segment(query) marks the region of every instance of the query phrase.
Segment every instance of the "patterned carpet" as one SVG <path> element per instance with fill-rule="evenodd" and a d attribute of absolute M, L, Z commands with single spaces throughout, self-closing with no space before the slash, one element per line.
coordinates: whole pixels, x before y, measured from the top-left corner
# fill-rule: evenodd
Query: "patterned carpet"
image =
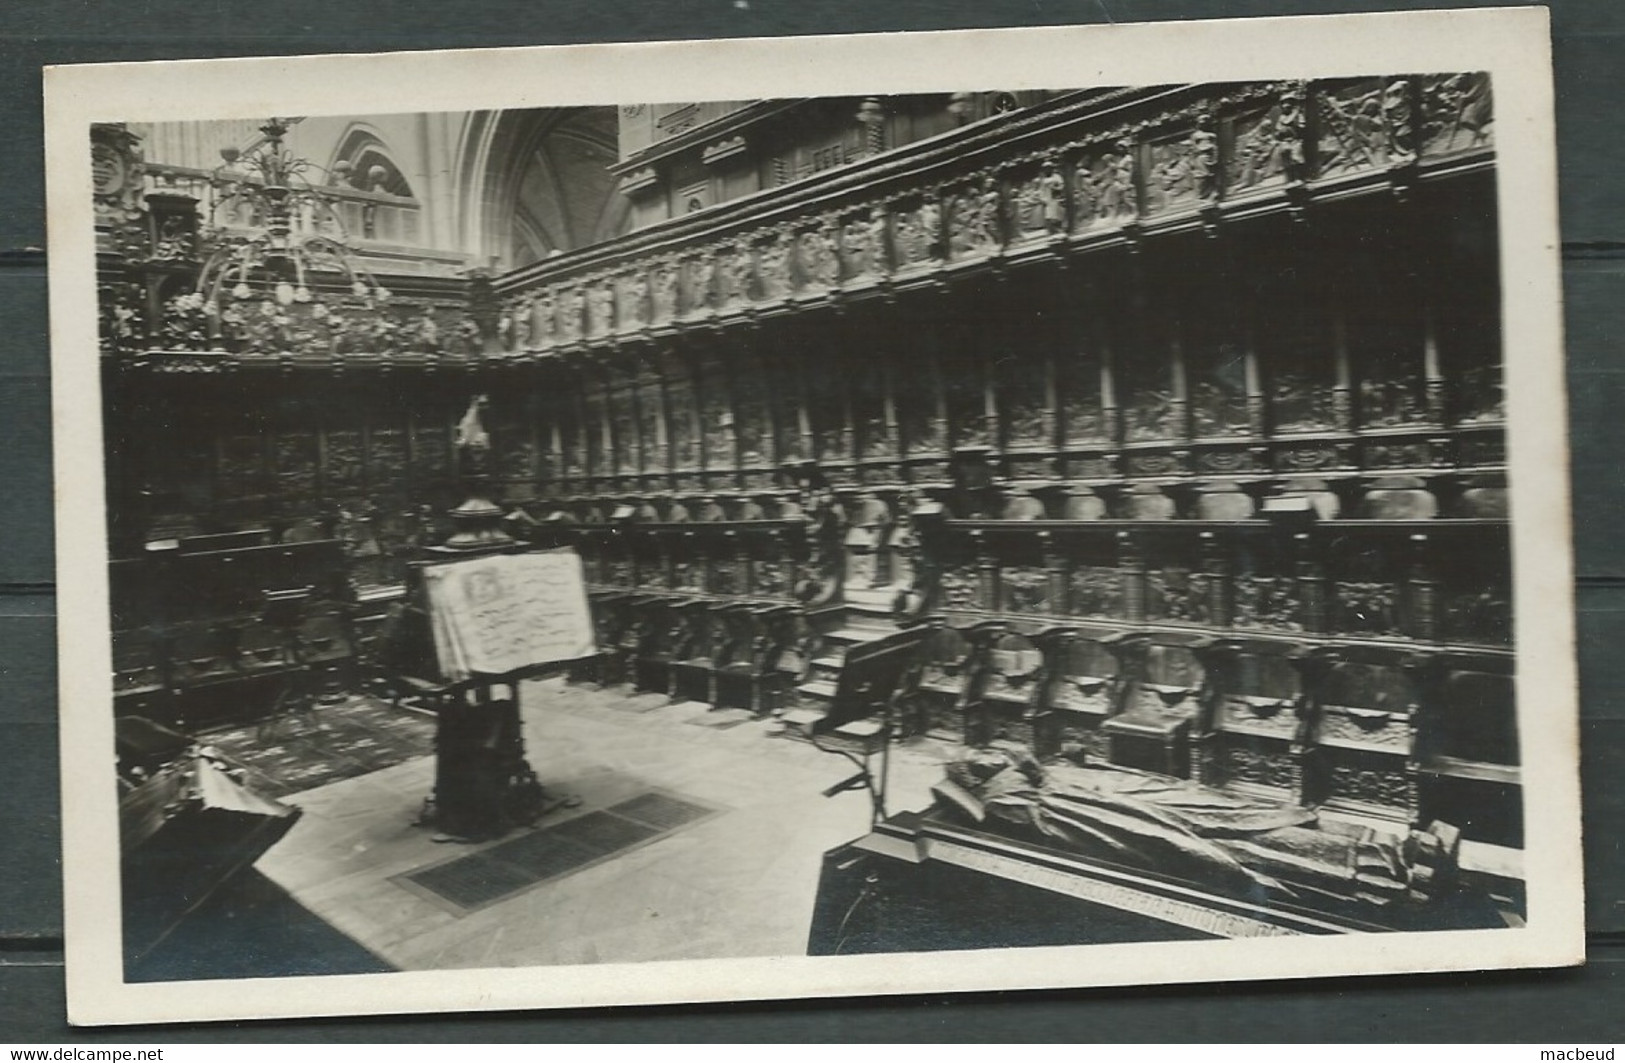
<path fill-rule="evenodd" d="M 431 716 L 403 709 L 365 695 L 353 695 L 344 702 L 251 725 L 210 732 L 199 737 L 247 770 L 246 785 L 267 796 L 281 797 L 386 768 L 433 753 L 435 725 Z"/>

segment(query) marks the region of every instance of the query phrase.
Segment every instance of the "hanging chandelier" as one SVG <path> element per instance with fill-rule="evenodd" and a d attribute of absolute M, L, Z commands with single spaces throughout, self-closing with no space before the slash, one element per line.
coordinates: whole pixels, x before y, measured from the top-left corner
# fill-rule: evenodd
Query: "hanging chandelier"
<path fill-rule="evenodd" d="M 373 311 L 391 297 L 351 247 L 332 187 L 310 182 L 308 175 L 322 168 L 294 155 L 283 143 L 291 124 L 273 117 L 260 127 L 262 138 L 245 151 L 230 147 L 221 150 L 223 164 L 209 176 L 211 193 L 200 238 L 204 259 L 188 309 L 205 317 L 211 340 L 239 341 L 249 336 L 289 349 L 313 327 L 320 330 L 332 311 L 342 307 Z"/>

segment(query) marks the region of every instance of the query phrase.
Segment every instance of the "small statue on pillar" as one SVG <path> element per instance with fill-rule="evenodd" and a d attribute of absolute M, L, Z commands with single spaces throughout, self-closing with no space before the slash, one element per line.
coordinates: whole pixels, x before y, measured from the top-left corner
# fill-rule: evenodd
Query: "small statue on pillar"
<path fill-rule="evenodd" d="M 487 498 L 490 461 L 491 439 L 483 424 L 482 413 L 489 405 L 488 395 L 475 395 L 456 429 L 455 443 L 467 492 L 466 499 L 449 513 L 458 528 L 443 544 L 444 549 L 452 551 L 472 551 L 498 549 L 513 545 L 514 541 L 502 526 L 504 511 Z"/>

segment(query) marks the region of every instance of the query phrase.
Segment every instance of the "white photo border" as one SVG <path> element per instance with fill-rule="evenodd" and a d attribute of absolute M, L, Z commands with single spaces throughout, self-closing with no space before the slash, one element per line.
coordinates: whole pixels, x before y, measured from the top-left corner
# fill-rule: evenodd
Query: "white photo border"
<path fill-rule="evenodd" d="M 1572 965 L 1584 956 L 1572 564 L 1550 41 L 1547 9 L 1536 7 L 1044 28 L 594 45 L 53 67 L 46 70 L 46 130 L 55 444 L 67 982 L 70 1022 L 90 1024 L 517 1009 L 1164 983 Z M 96 121 L 160 121 L 597 105 L 679 98 L 687 100 L 956 91 L 973 84 L 1016 90 L 1350 76 L 1397 70 L 1488 71 L 1494 82 L 1510 481 L 1515 485 L 1513 548 L 1518 662 L 1517 693 L 1527 831 L 1528 925 L 1519 929 L 1375 934 L 1304 940 L 1268 939 L 833 957 L 788 957 L 262 979 L 133 984 L 122 981 L 116 794 L 109 770 L 113 747 L 107 558 L 89 126 Z"/>

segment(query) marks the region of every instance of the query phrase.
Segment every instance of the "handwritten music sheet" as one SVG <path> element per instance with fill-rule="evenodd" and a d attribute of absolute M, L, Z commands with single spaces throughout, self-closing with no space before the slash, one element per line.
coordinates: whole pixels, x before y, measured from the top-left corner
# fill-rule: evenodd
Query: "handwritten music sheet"
<path fill-rule="evenodd" d="M 532 666 L 575 659 L 596 653 L 593 628 L 585 590 L 581 560 L 573 549 L 484 557 L 425 568 L 425 574 L 433 633 L 441 670 L 449 681 L 464 681 L 476 675 L 501 675 Z"/>

